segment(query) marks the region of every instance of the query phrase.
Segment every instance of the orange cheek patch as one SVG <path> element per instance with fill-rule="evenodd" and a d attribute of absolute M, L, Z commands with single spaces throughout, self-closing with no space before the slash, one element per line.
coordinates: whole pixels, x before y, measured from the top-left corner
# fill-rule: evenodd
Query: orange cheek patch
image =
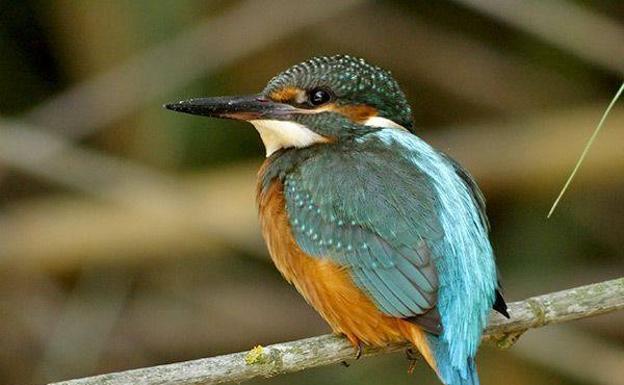
<path fill-rule="evenodd" d="M 345 105 L 339 106 L 335 104 L 332 104 L 326 107 L 326 111 L 327 110 L 339 113 L 345 116 L 354 122 L 359 123 L 363 123 L 368 119 L 372 117 L 377 115 L 377 109 L 373 107 L 366 105 Z"/>
<path fill-rule="evenodd" d="M 377 115 L 378 113 L 376 108 L 366 105 L 361 104 L 349 105 L 339 105 L 335 103 L 329 103 L 313 109 L 301 109 L 300 112 L 306 114 L 311 114 L 329 111 L 339 113 L 356 123 L 363 123 L 368 119 Z M 267 96 L 272 100 L 280 103 L 297 104 L 302 102 L 302 100 L 305 96 L 305 91 L 297 87 L 292 87 L 289 86 L 273 91 Z"/>
<path fill-rule="evenodd" d="M 298 96 L 302 95 L 303 91 L 302 89 L 295 87 L 285 87 L 274 91 L 269 94 L 269 98 L 276 102 L 286 103 L 289 102 L 296 101 Z"/>

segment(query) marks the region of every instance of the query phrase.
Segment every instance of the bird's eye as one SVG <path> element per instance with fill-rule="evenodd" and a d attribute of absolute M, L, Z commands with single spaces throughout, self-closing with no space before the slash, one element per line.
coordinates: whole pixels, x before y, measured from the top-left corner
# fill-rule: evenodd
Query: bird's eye
<path fill-rule="evenodd" d="M 309 101 L 312 105 L 317 106 L 323 105 L 331 100 L 331 95 L 327 90 L 319 88 L 315 88 L 309 92 Z"/>

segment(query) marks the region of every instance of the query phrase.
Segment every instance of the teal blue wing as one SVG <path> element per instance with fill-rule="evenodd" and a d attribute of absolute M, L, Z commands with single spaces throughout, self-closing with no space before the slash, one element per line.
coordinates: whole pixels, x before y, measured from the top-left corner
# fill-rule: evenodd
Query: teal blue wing
<path fill-rule="evenodd" d="M 471 174 L 456 161 L 446 154 L 440 153 L 444 158 L 453 168 L 468 188 L 471 196 L 479 212 L 479 217 L 482 223 L 483 227 L 489 231 L 490 227 L 489 221 L 487 217 L 485 199 L 480 189 Z"/>
<path fill-rule="evenodd" d="M 471 195 L 476 207 L 479 209 L 479 216 L 482 224 L 485 229 L 490 230 L 490 225 L 486 211 L 485 198 L 480 190 L 471 174 L 456 161 L 447 155 L 442 153 L 441 153 L 444 157 L 453 167 L 455 171 L 462 179 L 470 191 Z M 508 311 L 507 305 L 501 291 L 500 274 L 497 269 L 498 281 L 497 288 L 495 292 L 495 300 L 492 308 L 507 318 L 510 318 Z"/>
<path fill-rule="evenodd" d="M 418 323 L 418 317 L 430 316 L 423 323 L 439 322 L 435 309 L 438 289 L 438 277 L 431 245 L 440 240 L 443 235 L 435 207 L 435 196 L 425 177 L 409 162 L 398 159 L 388 162 L 382 158 L 371 157 L 356 153 L 352 154 L 337 154 L 307 161 L 304 165 L 284 177 L 284 191 L 289 219 L 295 238 L 302 250 L 313 256 L 327 258 L 347 268 L 358 287 L 365 291 L 385 314 L 402 318 L 414 318 Z"/>

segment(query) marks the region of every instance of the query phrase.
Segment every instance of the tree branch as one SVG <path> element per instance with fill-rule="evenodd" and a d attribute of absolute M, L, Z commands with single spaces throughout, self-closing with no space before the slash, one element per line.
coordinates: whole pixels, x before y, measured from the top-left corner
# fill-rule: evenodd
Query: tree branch
<path fill-rule="evenodd" d="M 126 371 L 55 383 L 50 385 L 183 385 L 208 385 L 243 381 L 258 377 L 272 377 L 283 373 L 300 371 L 309 368 L 333 364 L 354 358 L 354 349 L 345 339 L 331 335 L 324 335 L 305 339 L 262 347 L 257 347 L 248 352 L 243 352 L 209 358 Z M 497 314 L 492 314 L 486 333 L 486 339 L 494 339 L 502 346 L 508 346 L 517 339 L 517 336 L 528 329 L 579 319 L 615 311 L 624 308 L 624 277 L 621 278 L 534 297 L 509 304 L 509 310 L 512 318 L 508 320 Z M 369 356 L 406 349 L 407 344 L 396 344 L 381 348 L 365 348 L 364 356 Z"/>

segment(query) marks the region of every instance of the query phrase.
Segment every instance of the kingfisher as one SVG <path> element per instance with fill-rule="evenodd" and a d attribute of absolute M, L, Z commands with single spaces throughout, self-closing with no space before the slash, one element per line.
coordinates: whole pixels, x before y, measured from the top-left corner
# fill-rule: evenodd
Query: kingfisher
<path fill-rule="evenodd" d="M 167 109 L 190 114 L 247 121 L 257 129 L 266 150 L 266 158 L 258 174 L 256 190 L 261 229 L 273 262 L 284 277 L 326 321 L 335 333 L 343 335 L 353 344 L 358 358 L 363 345 L 384 346 L 391 343 L 409 342 L 419 351 L 445 385 L 479 385 L 475 356 L 492 308 L 508 317 L 507 307 L 500 291 L 483 196 L 472 176 L 449 156 L 429 145 L 416 134 L 410 105 L 391 73 L 348 54 L 313 58 L 287 69 L 270 80 L 261 93 L 247 96 L 197 98 L 164 105 Z"/>

